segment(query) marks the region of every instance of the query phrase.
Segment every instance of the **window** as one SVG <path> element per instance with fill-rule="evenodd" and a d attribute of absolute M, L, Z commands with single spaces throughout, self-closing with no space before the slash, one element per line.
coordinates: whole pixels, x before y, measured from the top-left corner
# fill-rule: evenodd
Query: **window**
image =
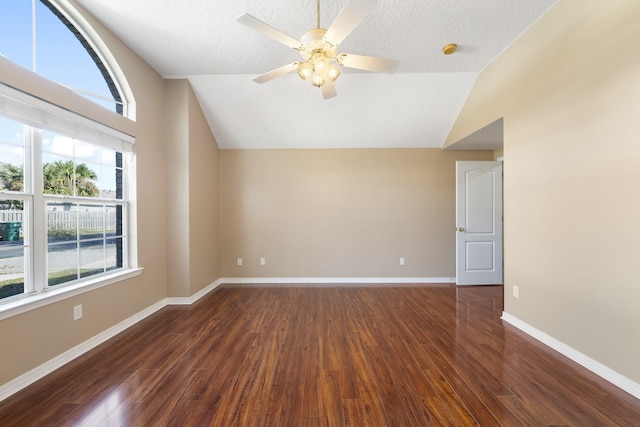
<path fill-rule="evenodd" d="M 0 303 L 43 293 L 55 288 L 81 283 L 87 279 L 129 268 L 127 231 L 129 162 L 132 141 L 126 136 L 85 119 L 76 118 L 75 127 L 67 127 L 66 118 L 57 115 L 70 114 L 40 101 L 40 106 L 35 105 L 25 108 L 25 103 L 0 92 Z M 32 123 L 31 116 L 42 119 L 42 124 Z M 27 99 L 27 95 L 13 94 Z"/>
<path fill-rule="evenodd" d="M 34 307 L 58 299 L 55 295 L 67 295 L 106 284 L 137 273 L 134 246 L 129 234 L 132 167 L 134 137 L 30 95 L 28 89 L 16 90 L 0 82 L 0 319 L 15 312 L 14 307 Z M 133 102 L 121 72 L 115 80 L 108 69 L 120 69 L 83 18 L 65 2 L 54 0 L 8 0 L 0 2 L 0 54 L 12 61 L 70 89 L 82 96 L 122 114 L 127 112 L 119 91 L 121 87 Z M 82 29 L 71 21 L 83 23 Z M 94 49 L 96 40 L 101 50 Z M 130 118 L 135 111 L 128 111 Z"/>
<path fill-rule="evenodd" d="M 0 53 L 10 60 L 51 80 L 61 84 L 96 103 L 122 114 L 124 106 L 119 92 L 102 59 L 83 34 L 57 5 L 55 0 L 1 0 L 0 5 Z"/>
<path fill-rule="evenodd" d="M 127 204 L 123 197 L 123 154 L 117 151 L 76 140 L 47 131 L 42 131 L 42 166 L 43 198 L 46 205 L 48 286 L 53 286 L 123 267 L 123 242 L 126 237 L 123 233 L 123 216 Z"/>

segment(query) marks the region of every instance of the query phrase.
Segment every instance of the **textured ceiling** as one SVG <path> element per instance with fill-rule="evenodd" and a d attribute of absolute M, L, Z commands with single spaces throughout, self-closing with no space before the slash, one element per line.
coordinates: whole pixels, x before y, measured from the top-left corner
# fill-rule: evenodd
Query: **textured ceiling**
<path fill-rule="evenodd" d="M 316 0 L 275 0 L 266 2 L 254 0 L 77 0 L 166 78 L 186 78 L 190 80 L 220 147 L 235 148 L 441 147 L 480 72 L 558 1 L 555 0 L 379 0 L 377 6 L 340 46 L 341 52 L 378 56 L 401 61 L 398 72 L 392 76 L 346 70 L 336 82 L 338 97 L 323 101 L 319 90 L 291 74 L 261 85 L 250 80 L 255 76 L 299 59 L 297 52 L 247 28 L 234 20 L 246 12 L 297 39 L 316 24 Z M 347 0 L 322 0 L 321 5 L 321 25 L 327 29 Z M 441 48 L 448 43 L 458 43 L 458 52 L 450 56 L 442 55 Z"/>

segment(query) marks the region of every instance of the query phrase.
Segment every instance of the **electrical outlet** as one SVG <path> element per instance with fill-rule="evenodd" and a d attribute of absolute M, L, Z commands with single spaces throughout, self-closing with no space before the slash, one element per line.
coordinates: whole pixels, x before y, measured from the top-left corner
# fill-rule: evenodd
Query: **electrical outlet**
<path fill-rule="evenodd" d="M 400 265 L 402 266 L 405 265 L 405 258 L 403 257 L 401 257 L 399 263 L 400 261 Z"/>
<path fill-rule="evenodd" d="M 260 265 L 264 265 L 266 264 L 266 260 L 263 256 L 263 258 L 260 258 Z"/>
<path fill-rule="evenodd" d="M 243 259 L 241 258 L 237 258 L 237 264 L 238 266 L 242 266 L 243 264 Z"/>
<path fill-rule="evenodd" d="M 517 286 L 513 286 L 513 295 L 515 298 L 519 298 L 519 287 Z"/>
<path fill-rule="evenodd" d="M 78 305 L 73 307 L 73 312 L 74 320 L 78 320 L 82 318 L 83 316 L 82 305 Z"/>

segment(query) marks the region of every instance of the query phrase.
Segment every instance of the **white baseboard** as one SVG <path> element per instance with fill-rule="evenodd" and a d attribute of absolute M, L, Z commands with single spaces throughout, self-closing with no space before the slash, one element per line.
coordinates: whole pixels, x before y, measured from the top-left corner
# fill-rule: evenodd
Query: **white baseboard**
<path fill-rule="evenodd" d="M 167 298 L 167 305 L 190 305 L 194 303 L 207 294 L 219 286 L 224 282 L 222 278 L 217 280 L 190 297 L 171 297 Z"/>
<path fill-rule="evenodd" d="M 12 395 L 82 355 L 123 331 L 144 319 L 167 305 L 166 300 L 162 300 L 157 303 L 136 314 L 69 350 L 50 360 L 0 387 L 0 401 L 1 401 Z"/>
<path fill-rule="evenodd" d="M 266 278 L 242 277 L 237 277 L 233 278 L 225 278 L 221 279 L 222 283 L 227 284 L 297 284 L 304 285 L 309 284 L 313 285 L 322 284 L 379 284 L 383 285 L 388 284 L 419 284 L 456 283 L 455 277 L 357 277 L 339 278 L 325 277 L 317 278 L 309 277 L 295 278 L 289 277 L 281 278 L 270 277 Z"/>
<path fill-rule="evenodd" d="M 512 325 L 567 357 L 633 396 L 640 399 L 640 385 L 599 362 L 587 356 L 564 343 L 554 338 L 513 316 L 503 311 L 501 318 L 508 323 Z"/>

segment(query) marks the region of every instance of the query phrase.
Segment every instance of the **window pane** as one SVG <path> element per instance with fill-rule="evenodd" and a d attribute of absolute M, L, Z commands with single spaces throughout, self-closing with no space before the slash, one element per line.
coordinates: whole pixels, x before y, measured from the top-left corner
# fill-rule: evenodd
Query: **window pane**
<path fill-rule="evenodd" d="M 4 117 L 0 117 L 0 141 L 5 143 L 19 146 L 24 147 L 23 124 Z"/>
<path fill-rule="evenodd" d="M 122 217 L 124 209 L 121 205 L 106 205 L 99 203 L 87 203 L 75 204 L 49 200 L 47 206 L 49 273 L 49 287 L 123 267 L 123 252 Z"/>
<path fill-rule="evenodd" d="M 78 243 L 75 241 L 72 242 L 48 244 L 48 286 L 54 286 L 78 279 Z"/>
<path fill-rule="evenodd" d="M 25 269 L 25 247 L 18 245 L 12 246 L 2 245 L 0 248 L 0 299 L 6 298 L 24 293 Z"/>
<path fill-rule="evenodd" d="M 78 256 L 77 252 L 78 226 L 78 208 L 77 204 L 61 202 L 47 202 L 47 210 L 48 258 L 48 286 L 54 286 L 77 279 L 77 260 Z"/>
<path fill-rule="evenodd" d="M 22 124 L 2 117 L 0 117 L 0 190 L 22 192 L 24 191 L 24 133 Z"/>
<path fill-rule="evenodd" d="M 10 200 L 2 199 L 0 202 L 0 246 L 5 246 L 24 245 L 24 238 L 22 229 L 24 217 L 23 215 L 24 211 L 23 210 L 24 202 L 20 200 Z"/>
<path fill-rule="evenodd" d="M 42 130 L 43 146 L 43 151 L 47 153 L 51 153 L 60 155 L 66 158 L 73 158 L 74 154 L 74 148 L 73 139 L 65 136 L 59 135 L 47 130 Z"/>
<path fill-rule="evenodd" d="M 47 219 L 48 243 L 53 244 L 64 242 L 77 240 L 78 226 L 78 210 L 77 205 L 71 203 L 59 202 L 47 202 Z"/>
<path fill-rule="evenodd" d="M 101 197 L 112 199 L 122 199 L 122 160 L 122 155 L 114 150 L 108 149 L 103 149 L 101 157 L 101 168 L 100 181 Z"/>
<path fill-rule="evenodd" d="M 4 161 L 10 157 L 12 153 L 16 148 L 15 147 L 0 143 L 0 168 L 0 190 L 19 192 L 24 192 L 24 172 L 23 163 L 5 163 Z M 16 149 L 21 150 L 21 147 Z"/>
<path fill-rule="evenodd" d="M 104 239 L 99 239 L 101 240 L 89 241 L 80 243 L 80 277 L 85 277 L 105 272 L 105 243 Z"/>
<path fill-rule="evenodd" d="M 32 0 L 1 0 L 0 5 L 0 54 L 23 67 L 36 72 L 46 78 L 66 86 L 77 93 L 104 107 L 122 114 L 123 110 L 121 99 L 111 77 L 102 62 L 80 33 L 57 9 L 50 0 L 35 1 L 35 41 L 33 35 L 33 19 Z"/>
<path fill-rule="evenodd" d="M 103 156 L 107 162 L 113 163 L 118 153 L 84 142 L 57 135 L 49 131 L 43 131 L 43 185 L 45 194 L 67 195 L 81 197 L 104 197 L 115 198 L 118 189 L 116 176 L 118 172 L 111 166 L 105 166 L 102 162 Z M 107 155 L 103 155 L 106 150 Z"/>
<path fill-rule="evenodd" d="M 75 168 L 76 195 L 83 197 L 100 197 L 100 190 L 98 186 L 99 179 L 97 171 L 100 171 L 100 166 L 92 163 L 76 163 Z"/>
<path fill-rule="evenodd" d="M 117 179 L 116 181 L 117 169 L 113 166 L 103 165 L 101 169 L 100 185 L 101 191 L 101 197 L 106 198 L 113 199 L 122 198 L 118 197 L 117 186 Z"/>
<path fill-rule="evenodd" d="M 48 8 L 40 2 L 36 3 L 36 71 L 40 74 L 49 79 L 70 87 L 80 89 L 79 93 L 95 102 L 113 110 L 115 106 L 111 92 L 102 74 L 90 54 L 67 26 Z"/>
<path fill-rule="evenodd" d="M 23 208 L 24 202 L 17 200 L 6 200 L 4 199 L 0 201 L 0 299 L 6 298 L 24 293 L 25 269 L 25 258 L 26 249 L 24 245 L 23 224 L 24 219 L 23 214 Z"/>
<path fill-rule="evenodd" d="M 0 53 L 12 61 L 30 70 L 32 69 L 32 36 L 31 32 L 32 24 L 32 6 L 31 1 L 19 0 L 2 0 L 0 8 Z"/>
<path fill-rule="evenodd" d="M 92 144 L 77 140 L 74 140 L 74 157 L 76 160 L 88 163 L 100 164 L 102 159 L 102 148 Z"/>
<path fill-rule="evenodd" d="M 123 238 L 116 238 L 112 239 L 106 239 L 106 271 L 124 267 L 123 266 L 123 256 L 122 258 Z"/>
<path fill-rule="evenodd" d="M 107 270 L 123 267 L 123 240 L 122 236 L 123 232 L 123 207 L 120 205 L 108 205 L 106 208 L 106 227 L 105 234 L 107 238 L 106 248 L 107 266 Z"/>
<path fill-rule="evenodd" d="M 102 150 L 101 159 L 101 164 L 109 166 L 116 166 L 116 151 L 111 149 L 104 149 Z"/>
<path fill-rule="evenodd" d="M 79 222 L 80 240 L 95 239 L 104 239 L 104 233 L 105 209 L 103 205 L 82 204 L 79 208 L 78 216 Z"/>
<path fill-rule="evenodd" d="M 121 219 L 121 209 L 118 209 L 118 206 L 112 205 L 106 206 L 105 219 L 105 233 L 106 237 L 115 237 L 120 234 L 118 232 L 118 228 L 119 216 Z"/>
<path fill-rule="evenodd" d="M 73 161 L 65 157 L 47 153 L 43 153 L 43 192 L 46 194 L 53 194 L 73 196 L 74 188 L 73 184 L 74 168 Z"/>

